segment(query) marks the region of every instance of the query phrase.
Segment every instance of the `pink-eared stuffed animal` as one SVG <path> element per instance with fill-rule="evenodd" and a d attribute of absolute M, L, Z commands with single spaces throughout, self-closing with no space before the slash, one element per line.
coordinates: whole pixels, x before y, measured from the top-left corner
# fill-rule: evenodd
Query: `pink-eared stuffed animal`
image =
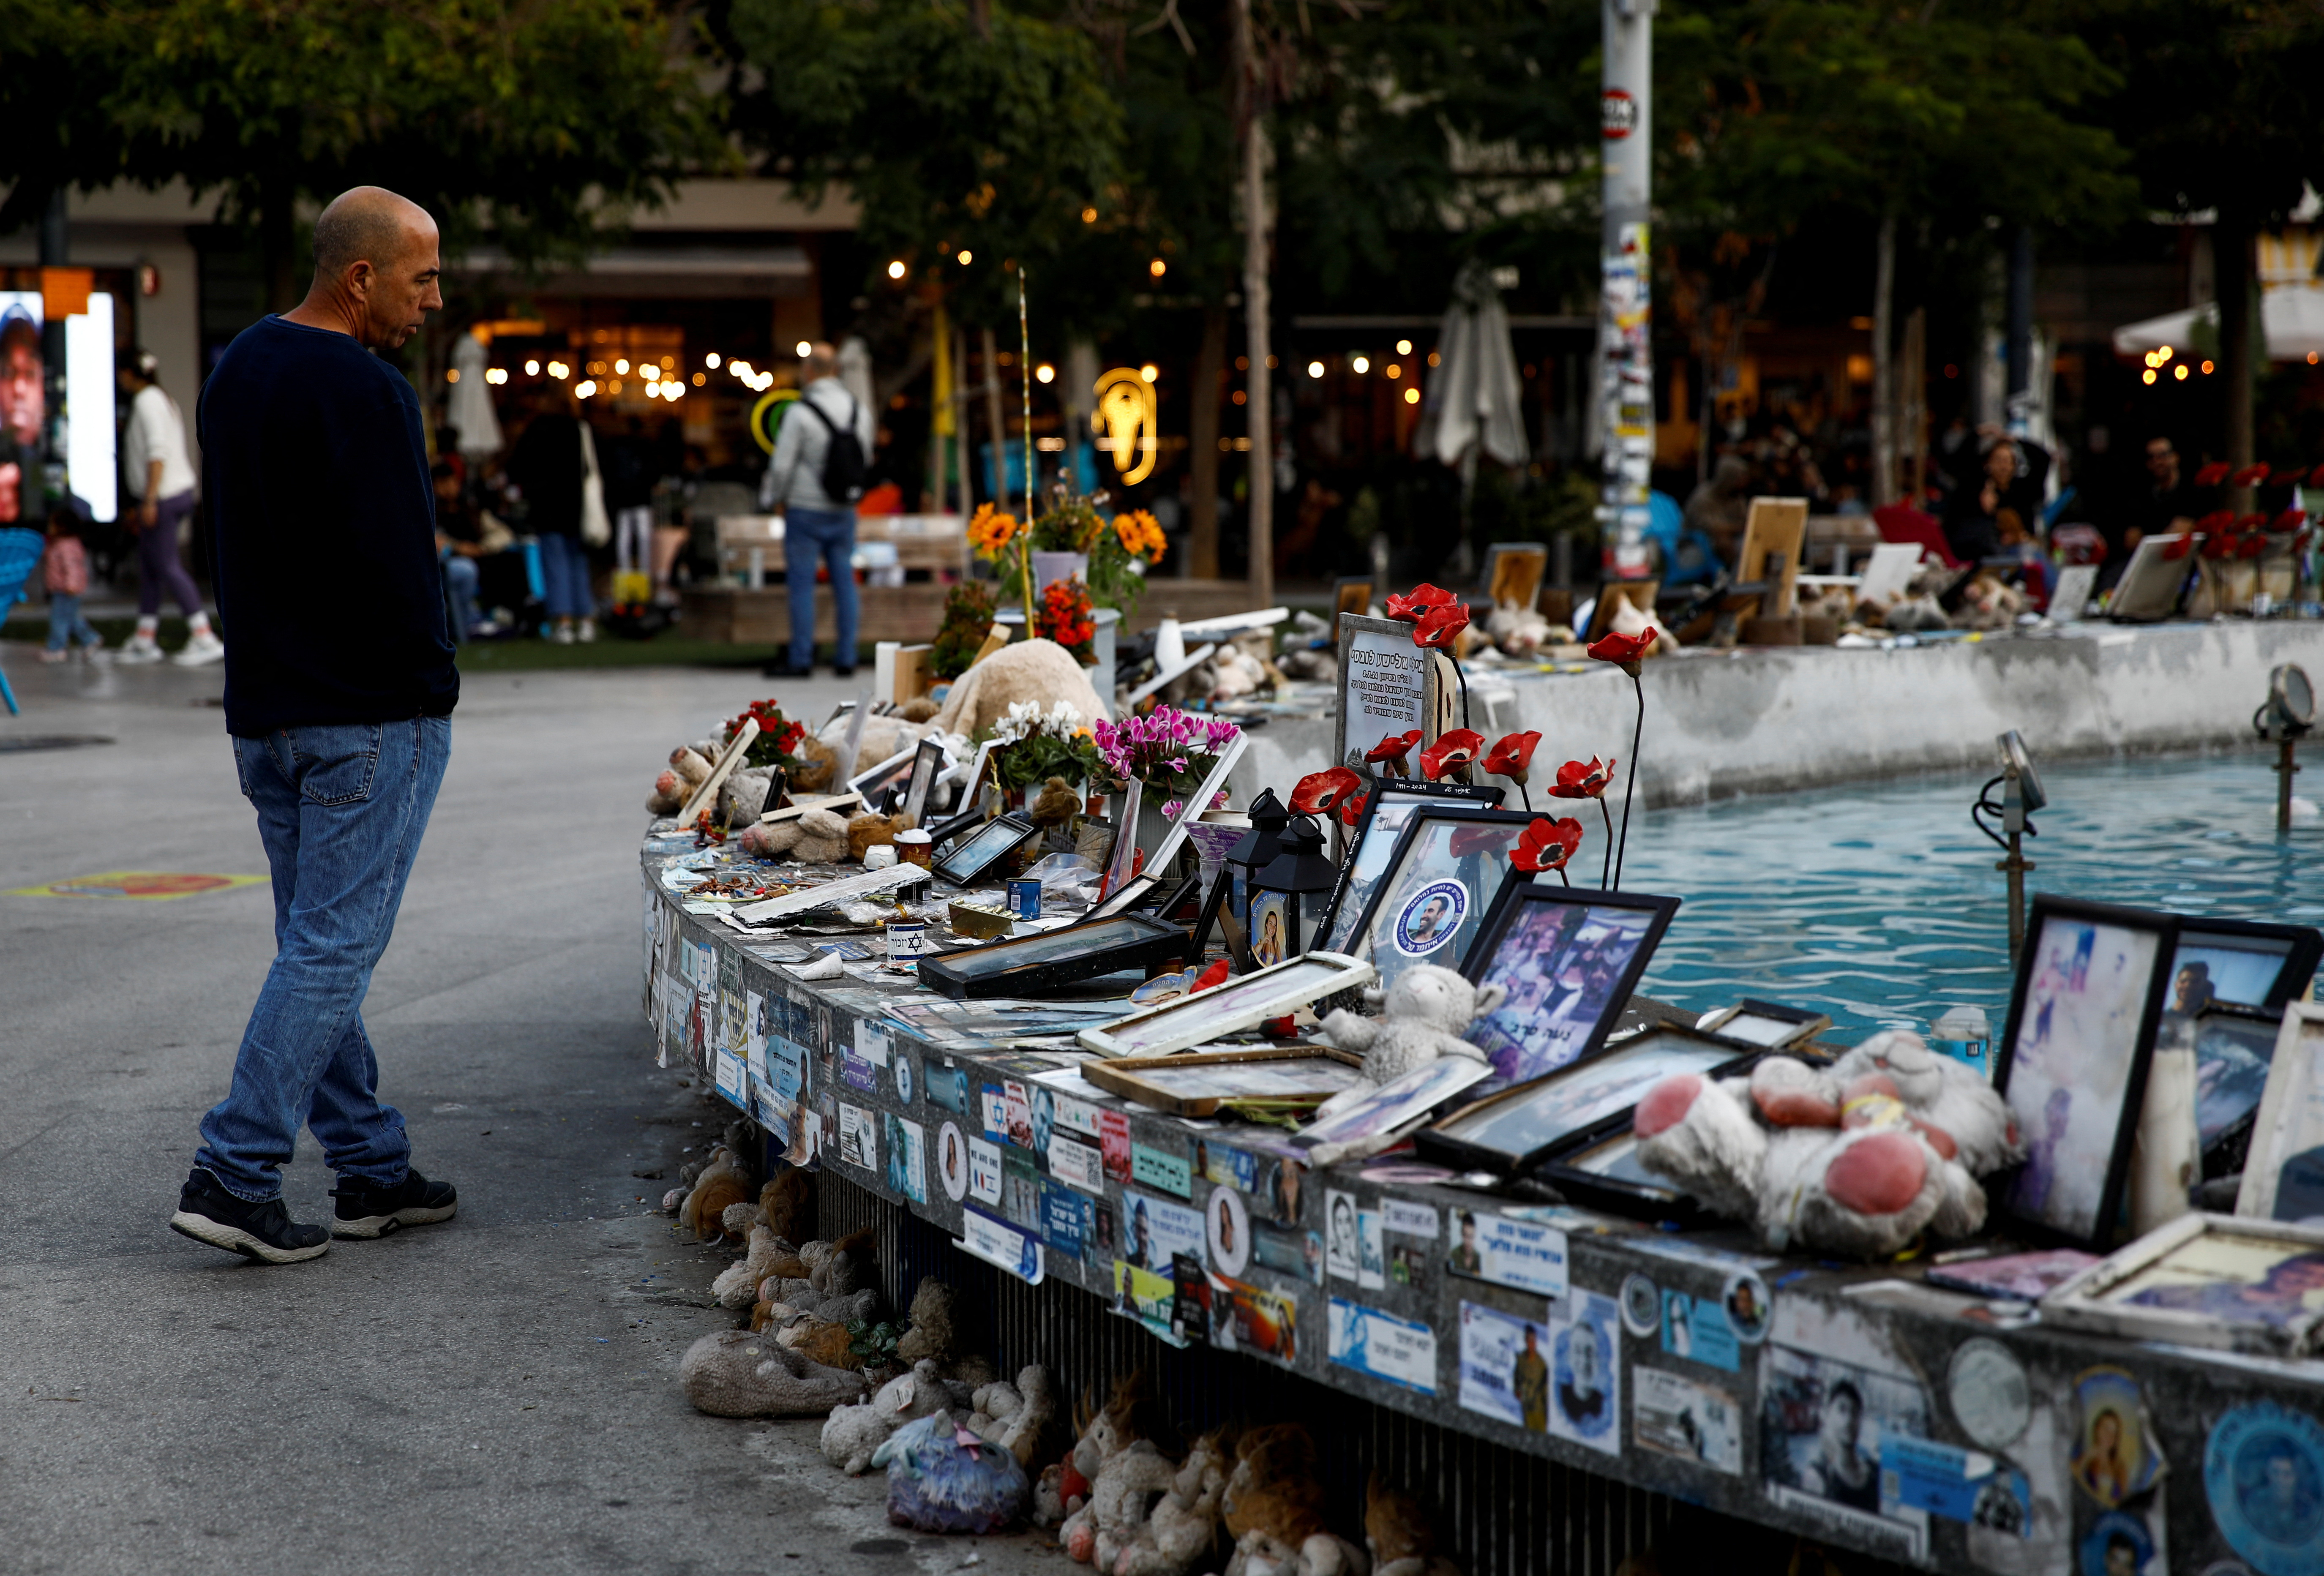
<path fill-rule="evenodd" d="M 1747 1076 L 1716 1081 L 1688 1073 L 1666 1078 L 1648 1092 L 1633 1118 L 1640 1162 L 1724 1215 L 1748 1220 L 1766 1246 L 1871 1258 L 1897 1253 L 1925 1230 L 1950 1239 L 1971 1235 L 1984 1225 L 1986 1199 L 1977 1178 L 2024 1158 L 2022 1147 L 2004 1101 L 1970 1068 L 1934 1052 L 1910 1030 L 1888 1030 L 1874 1036 L 1824 1069 L 1783 1055 L 1765 1058 Z"/>

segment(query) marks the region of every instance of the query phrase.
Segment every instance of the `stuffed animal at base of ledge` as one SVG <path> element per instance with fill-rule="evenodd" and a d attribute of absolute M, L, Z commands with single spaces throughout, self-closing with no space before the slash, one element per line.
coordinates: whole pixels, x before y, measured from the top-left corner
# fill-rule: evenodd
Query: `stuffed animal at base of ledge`
<path fill-rule="evenodd" d="M 1825 1069 L 1784 1055 L 1764 1058 L 1748 1076 L 1715 1081 L 1688 1073 L 1666 1078 L 1646 1093 L 1634 1118 L 1639 1162 L 1723 1214 L 1749 1221 L 1765 1246 L 1876 1259 L 1902 1250 L 1925 1230 L 1946 1239 L 1970 1236 L 1984 1226 L 1987 1202 L 1978 1178 L 2022 1159 L 2024 1152 L 2006 1103 L 1981 1077 L 1904 1029 L 1876 1034 Z"/>
<path fill-rule="evenodd" d="M 708 760 L 689 746 L 680 745 L 670 753 L 668 768 L 657 776 L 645 807 L 654 816 L 674 816 L 713 770 Z"/>
<path fill-rule="evenodd" d="M 738 1417 L 825 1415 L 837 1405 L 862 1396 L 866 1383 L 860 1373 L 824 1367 L 760 1335 L 747 1331 L 722 1331 L 703 1336 L 691 1346 L 681 1359 L 680 1380 L 689 1401 L 706 1415 Z"/>
<path fill-rule="evenodd" d="M 1070 1558 L 1110 1572 L 1121 1554 L 1139 1535 L 1154 1503 L 1174 1485 L 1178 1467 L 1149 1440 L 1136 1440 L 1107 1459 L 1093 1478 L 1087 1503 L 1066 1518 L 1060 1532 L 1060 1542 Z"/>
<path fill-rule="evenodd" d="M 1485 634 L 1503 655 L 1523 658 L 1535 656 L 1549 640 L 1551 625 L 1545 617 L 1530 606 L 1497 604 L 1485 621 Z"/>
<path fill-rule="evenodd" d="M 1239 1551 L 1246 1536 L 1254 1531 L 1267 1534 L 1286 1549 L 1297 1549 L 1324 1528 L 1323 1507 L 1324 1494 L 1314 1437 L 1302 1425 L 1284 1423 L 1246 1431 L 1236 1442 L 1235 1461 L 1221 1500 L 1221 1513 L 1227 1534 L 1237 1540 Z"/>
<path fill-rule="evenodd" d="M 1011 1452 L 978 1438 L 941 1412 L 904 1425 L 876 1449 L 872 1462 L 888 1468 L 889 1488 L 888 1514 L 891 1523 L 923 1532 L 984 1534 L 1007 1526 L 1022 1514 L 1029 1490 L 1024 1470 Z"/>
<path fill-rule="evenodd" d="M 734 1150 L 721 1144 L 714 1152 L 710 1165 L 697 1176 L 679 1208 L 680 1223 L 694 1231 L 698 1240 L 711 1240 L 726 1235 L 723 1216 L 728 1205 L 754 1199 L 759 1186 Z"/>
<path fill-rule="evenodd" d="M 1037 1526 L 1057 1525 L 1085 1507 L 1095 1479 L 1105 1462 L 1139 1439 L 1158 1439 L 1168 1432 L 1148 1374 L 1141 1368 L 1116 1383 L 1108 1400 L 1102 1406 L 1087 1396 L 1076 1415 L 1079 1432 L 1065 1460 L 1043 1471 L 1035 1492 L 1034 1518 Z"/>
<path fill-rule="evenodd" d="M 1055 1421 L 1056 1410 L 1049 1372 L 1041 1365 L 1029 1365 L 1019 1370 L 1014 1384 L 996 1379 L 974 1389 L 972 1400 L 973 1411 L 967 1423 L 970 1431 L 1014 1454 L 1021 1465 L 1030 1468 Z"/>
<path fill-rule="evenodd" d="M 737 842 L 742 851 L 755 857 L 771 859 L 786 856 L 809 863 L 835 863 L 849 857 L 851 840 L 848 822 L 831 809 L 815 808 L 777 824 L 754 823 L 744 829 Z"/>
<path fill-rule="evenodd" d="M 825 1459 L 852 1477 L 861 1475 L 872 1468 L 873 1452 L 898 1429 L 913 1421 L 949 1411 L 954 1404 L 950 1391 L 938 1378 L 933 1363 L 923 1360 L 909 1372 L 889 1380 L 865 1400 L 833 1408 L 820 1433 L 820 1448 Z"/>
<path fill-rule="evenodd" d="M 999 1378 L 989 1357 L 963 1350 L 959 1295 L 952 1286 L 931 1276 L 925 1276 L 917 1287 L 908 1314 L 908 1327 L 897 1343 L 896 1357 L 904 1363 L 915 1365 L 924 1360 L 935 1362 L 937 1373 L 950 1384 L 966 1387 L 971 1393 Z"/>
<path fill-rule="evenodd" d="M 1318 1115 L 1329 1115 L 1363 1100 L 1378 1087 L 1443 1056 L 1456 1055 L 1484 1062 L 1486 1053 L 1462 1037 L 1472 1021 L 1499 1007 L 1507 992 L 1498 984 L 1477 986 L 1451 968 L 1422 963 L 1405 970 L 1385 992 L 1367 989 L 1364 999 L 1382 1010 L 1377 1018 L 1334 1008 L 1320 1025 L 1333 1046 L 1362 1054 L 1361 1079 L 1323 1103 Z"/>
<path fill-rule="evenodd" d="M 1231 1433 L 1222 1430 L 1201 1437 L 1177 1470 L 1168 1491 L 1155 1504 L 1140 1531 L 1120 1553 L 1111 1569 L 1111 1576 L 1187 1576 L 1206 1566 L 1218 1541 L 1221 1504 L 1231 1459 Z"/>
<path fill-rule="evenodd" d="M 1416 1497 L 1391 1488 L 1376 1470 L 1368 1481 L 1365 1520 L 1366 1544 L 1371 1561 L 1371 1576 L 1460 1576 L 1456 1565 L 1436 1553 L 1434 1533 Z"/>
<path fill-rule="evenodd" d="M 1369 1566 L 1364 1553 L 1347 1540 L 1327 1531 L 1313 1534 L 1295 1548 L 1263 1530 L 1254 1529 L 1238 1540 L 1234 1554 L 1225 1568 L 1225 1576 L 1368 1576 Z"/>

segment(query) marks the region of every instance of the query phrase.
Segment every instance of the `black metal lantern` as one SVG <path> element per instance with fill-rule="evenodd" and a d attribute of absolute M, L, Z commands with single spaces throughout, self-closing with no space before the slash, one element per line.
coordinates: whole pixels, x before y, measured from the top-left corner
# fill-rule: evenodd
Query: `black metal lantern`
<path fill-rule="evenodd" d="M 1323 853 L 1324 834 L 1312 816 L 1293 817 L 1278 840 L 1280 850 L 1276 859 L 1252 879 L 1250 904 L 1251 946 L 1255 961 L 1263 966 L 1305 954 L 1314 939 L 1313 933 L 1338 881 L 1339 867 Z"/>
<path fill-rule="evenodd" d="M 1275 861 L 1280 852 L 1279 837 L 1292 816 L 1270 788 L 1263 789 L 1249 808 L 1250 830 L 1228 851 L 1222 863 L 1222 877 L 1227 884 L 1223 904 L 1224 911 L 1247 931 L 1250 895 L 1254 879 Z"/>

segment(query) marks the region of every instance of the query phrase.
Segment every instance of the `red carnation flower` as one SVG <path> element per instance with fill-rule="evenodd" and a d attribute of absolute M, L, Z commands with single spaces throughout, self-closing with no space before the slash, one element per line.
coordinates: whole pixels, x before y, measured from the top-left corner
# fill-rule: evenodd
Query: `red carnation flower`
<path fill-rule="evenodd" d="M 1293 810 L 1305 815 L 1329 814 L 1363 787 L 1364 778 L 1347 766 L 1336 766 L 1305 777 L 1297 783 L 1290 802 Z"/>
<path fill-rule="evenodd" d="M 1509 779 L 1522 785 L 1526 782 L 1529 762 L 1543 736 L 1536 731 L 1526 731 L 1508 735 L 1498 741 L 1483 759 L 1486 770 Z"/>
<path fill-rule="evenodd" d="M 1471 764 L 1484 746 L 1483 737 L 1475 731 L 1464 728 L 1448 731 L 1421 752 L 1420 763 L 1424 776 L 1433 781 L 1441 780 L 1451 773 Z"/>
<path fill-rule="evenodd" d="M 1461 631 L 1469 626 L 1470 611 L 1465 604 L 1451 604 L 1432 608 L 1420 618 L 1414 627 L 1414 640 L 1416 646 L 1434 650 L 1451 650 Z"/>
<path fill-rule="evenodd" d="M 1559 769 L 1555 784 L 1549 790 L 1553 797 L 1573 798 L 1600 798 L 1609 785 L 1615 761 L 1610 760 L 1601 762 L 1594 755 L 1589 762 L 1569 761 Z"/>
<path fill-rule="evenodd" d="M 1413 747 L 1418 744 L 1423 735 L 1421 730 L 1416 729 L 1403 734 L 1388 734 L 1365 755 L 1367 764 L 1386 764 L 1400 771 L 1404 768 L 1406 757 Z"/>
<path fill-rule="evenodd" d="M 1389 594 L 1385 603 L 1388 618 L 1407 622 L 1416 622 L 1431 609 L 1451 604 L 1455 599 L 1452 593 L 1423 582 L 1408 595 Z"/>
<path fill-rule="evenodd" d="M 1584 833 L 1580 820 L 1571 817 L 1554 819 L 1545 816 L 1535 819 L 1521 836 L 1511 854 L 1512 864 L 1519 871 L 1535 873 L 1563 870 L 1580 846 Z"/>

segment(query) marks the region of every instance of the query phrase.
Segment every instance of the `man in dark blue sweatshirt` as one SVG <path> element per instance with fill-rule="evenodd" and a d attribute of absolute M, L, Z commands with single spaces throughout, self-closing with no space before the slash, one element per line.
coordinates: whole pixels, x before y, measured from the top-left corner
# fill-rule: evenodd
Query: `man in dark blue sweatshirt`
<path fill-rule="evenodd" d="M 239 1047 L 229 1094 L 201 1120 L 201 1144 L 171 1226 L 191 1238 L 272 1264 L 320 1257 L 334 1236 L 365 1238 L 453 1216 L 455 1189 L 413 1171 L 401 1116 L 376 1098 L 377 1065 L 359 1014 L 446 770 L 457 684 L 435 548 L 433 493 L 416 392 L 401 373 L 373 352 L 401 348 L 442 303 L 437 226 L 418 206 L 379 188 L 356 188 L 333 200 L 314 226 L 315 277 L 304 302 L 238 335 L 206 383 L 198 415 L 204 490 L 214 518 L 214 581 L 226 629 L 226 715 L 242 789 L 254 805 L 272 873 L 278 950 Z M 278 1176 L 302 1123 L 312 1130 L 338 1181 L 331 1230 L 290 1219 Z"/>

